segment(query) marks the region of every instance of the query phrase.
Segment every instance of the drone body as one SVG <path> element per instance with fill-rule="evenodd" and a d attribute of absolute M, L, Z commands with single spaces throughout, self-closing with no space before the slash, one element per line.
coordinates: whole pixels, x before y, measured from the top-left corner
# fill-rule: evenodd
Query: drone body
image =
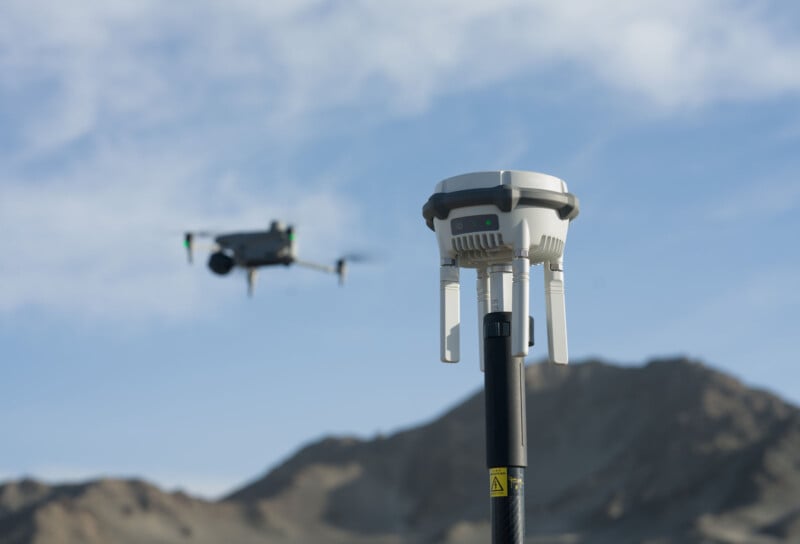
<path fill-rule="evenodd" d="M 216 275 L 226 275 L 237 267 L 247 271 L 248 293 L 252 297 L 257 269 L 261 267 L 279 265 L 288 266 L 294 264 L 338 275 L 340 286 L 344 281 L 348 258 L 342 257 L 333 265 L 326 265 L 297 259 L 294 228 L 273 220 L 269 230 L 236 232 L 216 235 L 207 231 L 189 231 L 184 234 L 184 244 L 186 248 L 188 261 L 192 263 L 195 237 L 214 237 L 207 265 Z"/>

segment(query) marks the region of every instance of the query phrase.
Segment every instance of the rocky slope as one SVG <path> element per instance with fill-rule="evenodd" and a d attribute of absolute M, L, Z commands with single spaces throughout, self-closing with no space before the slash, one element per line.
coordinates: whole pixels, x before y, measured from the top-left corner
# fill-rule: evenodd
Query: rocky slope
<path fill-rule="evenodd" d="M 679 359 L 652 362 L 641 368 L 618 367 L 592 361 L 563 368 L 536 364 L 527 369 L 529 464 L 526 477 L 528 543 L 726 543 L 771 544 L 800 542 L 800 410 L 767 393 L 750 389 L 730 377 L 694 362 Z M 48 487 L 28 480 L 0 486 L 0 543 L 82 543 L 275 542 L 473 543 L 489 541 L 482 394 L 477 394 L 429 424 L 375 440 L 329 438 L 306 447 L 278 467 L 216 504 L 162 491 L 142 482 L 105 480 L 77 486 Z"/>

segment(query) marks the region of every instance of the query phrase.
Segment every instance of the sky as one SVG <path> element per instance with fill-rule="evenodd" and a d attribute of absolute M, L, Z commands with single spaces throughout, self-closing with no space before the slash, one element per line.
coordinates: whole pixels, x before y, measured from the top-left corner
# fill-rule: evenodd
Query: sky
<path fill-rule="evenodd" d="M 688 356 L 800 404 L 800 373 L 795 346 L 800 298 L 800 8 L 789 2 L 716 0 L 522 1 L 407 0 L 382 2 L 309 0 L 160 2 L 148 0 L 4 0 L 0 8 L 0 480 L 30 476 L 50 482 L 133 476 L 206 497 L 219 497 L 280 463 L 304 444 L 332 434 L 369 438 L 429 421 L 483 386 L 477 360 L 478 335 L 473 271 L 462 272 L 462 362 L 451 366 L 438 361 L 438 252 L 434 234 L 426 228 L 420 209 L 441 179 L 473 171 L 511 169 L 540 171 L 563 178 L 581 203 L 581 215 L 571 224 L 564 262 L 571 361 L 593 359 L 638 366 L 653 358 Z M 338 288 L 335 277 L 293 267 L 261 270 L 254 299 L 247 299 L 244 275 L 216 278 L 205 266 L 202 251 L 190 267 L 181 243 L 184 229 L 241 230 L 266 228 L 274 218 L 295 225 L 301 258 L 331 263 L 344 253 L 368 253 L 373 261 L 352 266 L 346 286 Z M 531 292 L 537 343 L 527 360 L 540 361 L 546 353 L 540 268 L 533 268 Z"/>

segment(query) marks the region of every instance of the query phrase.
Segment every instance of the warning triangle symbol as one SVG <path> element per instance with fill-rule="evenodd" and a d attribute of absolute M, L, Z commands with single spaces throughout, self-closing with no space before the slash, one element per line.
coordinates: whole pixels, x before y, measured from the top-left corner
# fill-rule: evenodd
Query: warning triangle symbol
<path fill-rule="evenodd" d="M 496 476 L 492 478 L 491 488 L 491 492 L 503 492 L 504 490 L 497 476 Z"/>

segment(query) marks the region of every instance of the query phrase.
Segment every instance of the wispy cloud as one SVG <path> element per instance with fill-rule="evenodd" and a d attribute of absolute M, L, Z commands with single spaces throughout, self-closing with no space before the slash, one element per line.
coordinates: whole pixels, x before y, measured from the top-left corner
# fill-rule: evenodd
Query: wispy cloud
<path fill-rule="evenodd" d="M 745 218 L 772 218 L 800 208 L 800 180 L 791 173 L 791 177 L 756 180 L 745 188 L 737 189 L 725 197 L 722 201 L 711 207 L 710 216 L 712 220 L 722 222 L 735 221 Z"/>
<path fill-rule="evenodd" d="M 193 307 L 197 285 L 186 281 L 183 271 L 163 264 L 167 241 L 142 234 L 166 226 L 262 226 L 273 216 L 308 224 L 307 240 L 321 248 L 336 246 L 358 213 L 358 203 L 326 180 L 305 180 L 302 192 L 290 183 L 271 183 L 259 193 L 239 162 L 271 146 L 294 145 L 319 129 L 317 113 L 341 109 L 379 118 L 424 111 L 436 98 L 563 66 L 584 72 L 592 85 L 667 111 L 721 100 L 758 98 L 800 91 L 800 45 L 775 24 L 781 13 L 762 13 L 720 0 L 590 2 L 411 0 L 400 2 L 328 2 L 323 0 L 195 2 L 190 6 L 146 0 L 73 1 L 9 0 L 0 5 L 0 113 L 4 171 L 0 172 L 0 225 L 3 249 L 15 258 L 0 263 L 0 312 L 35 305 L 93 315 L 186 315 Z M 165 280 L 173 286 L 170 297 L 153 295 Z"/>
<path fill-rule="evenodd" d="M 368 3 L 290 2 L 196 2 L 190 12 L 177 5 L 143 1 L 70 2 L 68 6 L 41 0 L 11 1 L 0 8 L 4 24 L 0 29 L 2 86 L 17 99 L 33 90 L 39 97 L 22 108 L 21 117 L 27 144 L 36 147 L 57 146 L 104 126 L 107 130 L 123 119 L 126 128 L 191 120 L 212 107 L 228 112 L 245 110 L 270 122 L 293 123 L 318 110 L 364 103 L 380 105 L 389 115 L 425 108 L 435 97 L 564 63 L 589 73 L 603 87 L 639 97 L 657 107 L 693 106 L 719 100 L 756 98 L 800 91 L 800 44 L 778 28 L 781 13 L 761 13 L 733 1 L 555 2 L 511 0 L 463 3 L 452 0 Z"/>

